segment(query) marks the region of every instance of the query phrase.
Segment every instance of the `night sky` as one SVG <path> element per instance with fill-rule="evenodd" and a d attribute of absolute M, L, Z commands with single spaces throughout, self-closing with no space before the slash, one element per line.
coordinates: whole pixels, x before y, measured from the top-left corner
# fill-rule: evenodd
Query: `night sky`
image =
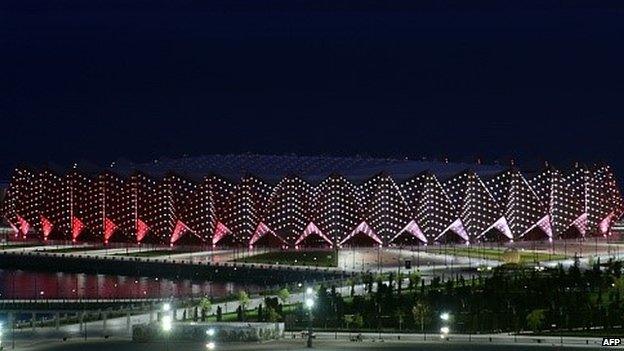
<path fill-rule="evenodd" d="M 153 1 L 5 0 L 0 5 L 0 179 L 6 179 L 12 166 L 50 161 L 63 164 L 82 159 L 104 164 L 121 157 L 143 162 L 154 157 L 248 152 L 266 154 L 405 156 L 471 161 L 480 156 L 487 161 L 516 159 L 521 166 L 548 160 L 563 167 L 574 160 L 610 162 L 620 176 L 624 171 L 623 147 L 624 85 L 624 7 L 599 1 L 345 1 L 311 0 Z"/>

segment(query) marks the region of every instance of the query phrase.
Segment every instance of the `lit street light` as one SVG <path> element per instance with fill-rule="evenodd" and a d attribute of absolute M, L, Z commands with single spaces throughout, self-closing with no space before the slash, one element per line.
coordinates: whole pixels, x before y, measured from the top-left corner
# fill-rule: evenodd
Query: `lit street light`
<path fill-rule="evenodd" d="M 312 310 L 314 306 L 315 303 L 313 294 L 313 290 L 310 286 L 306 289 L 306 293 L 305 306 L 308 310 L 308 314 L 309 318 L 308 323 L 308 330 L 307 347 L 310 348 L 312 347 Z"/>
<path fill-rule="evenodd" d="M 440 314 L 440 319 L 443 321 L 443 325 L 440 329 L 440 333 L 441 333 L 440 337 L 443 339 L 447 338 L 450 331 L 449 325 L 445 325 L 450 321 L 451 317 L 450 313 L 446 312 L 444 312 Z"/>
<path fill-rule="evenodd" d="M 165 303 L 162 307 L 162 308 L 165 313 L 162 317 L 161 321 L 162 329 L 165 333 L 165 340 L 166 350 L 169 350 L 169 338 L 170 332 L 172 329 L 172 322 L 173 322 L 171 314 L 169 313 L 171 310 L 171 306 L 169 303 Z"/>
<path fill-rule="evenodd" d="M 309 310 L 310 309 L 314 306 L 314 300 L 311 298 L 307 298 L 306 301 L 306 306 Z"/>
<path fill-rule="evenodd" d="M 206 345 L 206 349 L 211 350 L 213 350 L 215 347 L 215 343 L 213 342 L 208 342 Z"/>
<path fill-rule="evenodd" d="M 442 339 L 446 338 L 450 331 L 449 327 L 445 326 L 440 329 L 441 337 Z"/>
<path fill-rule="evenodd" d="M 162 317 L 162 327 L 163 331 L 167 332 L 171 331 L 172 327 L 172 317 L 168 315 L 166 315 Z"/>

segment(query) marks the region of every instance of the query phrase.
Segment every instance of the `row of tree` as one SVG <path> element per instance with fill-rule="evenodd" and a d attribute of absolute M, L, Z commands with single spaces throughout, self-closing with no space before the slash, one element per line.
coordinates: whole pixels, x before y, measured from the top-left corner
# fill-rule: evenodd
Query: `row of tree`
<path fill-rule="evenodd" d="M 506 267 L 495 268 L 489 275 L 473 275 L 467 280 L 461 274 L 445 280 L 438 276 L 426 284 L 418 274 L 377 276 L 366 274 L 361 281 L 364 285 L 364 294 L 355 295 L 355 281 L 351 281 L 348 296 L 338 293 L 335 286 L 328 287 L 320 286 L 316 292 L 316 301 L 313 313 L 315 327 L 352 330 L 363 329 L 392 329 L 401 331 L 436 332 L 441 325 L 440 314 L 449 312 L 453 331 L 467 333 L 539 331 L 547 328 L 561 330 L 602 328 L 609 330 L 624 325 L 624 280 L 621 261 L 610 261 L 605 264 L 595 263 L 592 269 L 581 271 L 577 263 L 566 270 L 561 267 L 544 271 L 517 267 L 513 269 Z M 285 321 L 288 328 L 303 328 L 308 323 L 307 310 L 300 304 L 284 308 L 289 304 L 290 294 L 286 288 L 278 292 L 277 297 L 268 298 L 249 316 L 258 321 Z M 248 320 L 249 296 L 242 291 L 239 295 L 238 321 Z M 202 310 L 209 310 L 210 301 L 203 302 Z M 217 319 L 221 320 L 221 312 L 217 311 Z"/>

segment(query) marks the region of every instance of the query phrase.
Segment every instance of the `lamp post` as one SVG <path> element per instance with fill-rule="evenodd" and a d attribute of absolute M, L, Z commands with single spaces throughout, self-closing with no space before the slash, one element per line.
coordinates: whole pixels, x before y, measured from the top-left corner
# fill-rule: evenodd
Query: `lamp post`
<path fill-rule="evenodd" d="M 307 298 L 306 299 L 306 306 L 308 309 L 308 317 L 309 315 L 308 324 L 308 330 L 307 347 L 310 348 L 312 347 L 312 309 L 314 305 L 314 301 L 313 298 L 309 297 Z"/>
<path fill-rule="evenodd" d="M 447 338 L 449 333 L 450 333 L 450 329 L 448 325 L 451 319 L 451 315 L 447 312 L 444 312 L 440 314 L 440 319 L 442 322 L 442 326 L 440 329 L 440 336 L 443 340 Z"/>
<path fill-rule="evenodd" d="M 215 331 L 214 327 L 209 329 L 205 331 L 208 338 L 208 342 L 206 344 L 206 349 L 208 350 L 212 350 L 216 347 L 214 339 Z"/>
<path fill-rule="evenodd" d="M 449 327 L 447 326 L 443 326 L 445 327 L 441 327 L 440 331 L 441 333 L 441 337 L 442 339 L 446 338 L 450 331 Z"/>
<path fill-rule="evenodd" d="M 169 338 L 170 332 L 172 329 L 172 317 L 170 313 L 171 309 L 171 307 L 170 303 L 167 303 L 163 304 L 162 309 L 164 314 L 162 317 L 161 322 L 163 333 L 164 331 L 166 335 L 165 338 L 165 342 L 166 350 L 169 350 Z"/>
<path fill-rule="evenodd" d="M 308 310 L 308 324 L 307 347 L 310 348 L 312 347 L 312 319 L 313 321 L 312 312 L 312 307 L 313 309 L 315 303 L 313 295 L 314 291 L 311 287 L 306 288 L 305 299 L 305 306 Z"/>

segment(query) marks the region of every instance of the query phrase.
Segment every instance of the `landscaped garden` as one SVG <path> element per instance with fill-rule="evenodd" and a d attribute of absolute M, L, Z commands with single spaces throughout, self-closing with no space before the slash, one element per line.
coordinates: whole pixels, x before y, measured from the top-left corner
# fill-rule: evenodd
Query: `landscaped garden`
<path fill-rule="evenodd" d="M 99 250 L 104 249 L 103 247 L 99 246 L 73 246 L 71 247 L 60 248 L 54 249 L 45 249 L 41 250 L 44 251 L 48 253 L 68 253 L 81 252 Z"/>
<path fill-rule="evenodd" d="M 616 261 L 605 264 L 596 263 L 591 270 L 581 271 L 576 264 L 568 269 L 559 268 L 540 271 L 521 267 L 513 270 L 494 268 L 491 275 L 476 275 L 465 278 L 460 275 L 444 280 L 437 277 L 426 283 L 416 274 L 410 275 L 407 283 L 391 274 L 385 277 L 368 274 L 363 277 L 362 282 L 365 286 L 363 295 L 355 295 L 353 285 L 349 294 L 339 294 L 333 286 L 318 286 L 314 293 L 313 323 L 316 329 L 371 331 L 378 330 L 438 333 L 442 324 L 449 326 L 453 333 L 529 332 L 556 335 L 598 336 L 621 332 L 624 321 L 624 276 L 621 262 Z M 220 310 L 216 310 L 216 317 L 208 317 L 214 309 L 205 318 L 220 320 L 257 321 L 285 321 L 287 329 L 298 330 L 307 326 L 309 314 L 302 304 L 290 305 L 287 301 L 288 291 L 280 291 L 277 297 L 267 298 L 260 309 L 245 311 L 245 307 L 232 314 L 222 314 Z M 241 294 L 240 303 L 245 306 L 246 294 Z"/>
<path fill-rule="evenodd" d="M 119 253 L 113 255 L 118 256 L 141 257 L 157 257 L 181 254 L 192 252 L 192 251 L 183 250 L 162 249 L 158 250 L 154 250 L 138 251 L 126 253 Z"/>
<path fill-rule="evenodd" d="M 446 255 L 450 255 L 474 258 L 493 260 L 509 263 L 525 263 L 566 259 L 565 255 L 557 253 L 551 253 L 543 251 L 529 250 L 512 250 L 504 248 L 469 246 L 455 246 L 453 247 L 430 247 L 425 251 L 432 253 Z"/>
<path fill-rule="evenodd" d="M 296 251 L 280 251 L 268 252 L 250 256 L 244 258 L 236 259 L 235 262 L 254 263 L 289 265 L 311 266 L 326 267 L 333 267 L 337 266 L 336 253 L 332 251 L 324 250 Z"/>

